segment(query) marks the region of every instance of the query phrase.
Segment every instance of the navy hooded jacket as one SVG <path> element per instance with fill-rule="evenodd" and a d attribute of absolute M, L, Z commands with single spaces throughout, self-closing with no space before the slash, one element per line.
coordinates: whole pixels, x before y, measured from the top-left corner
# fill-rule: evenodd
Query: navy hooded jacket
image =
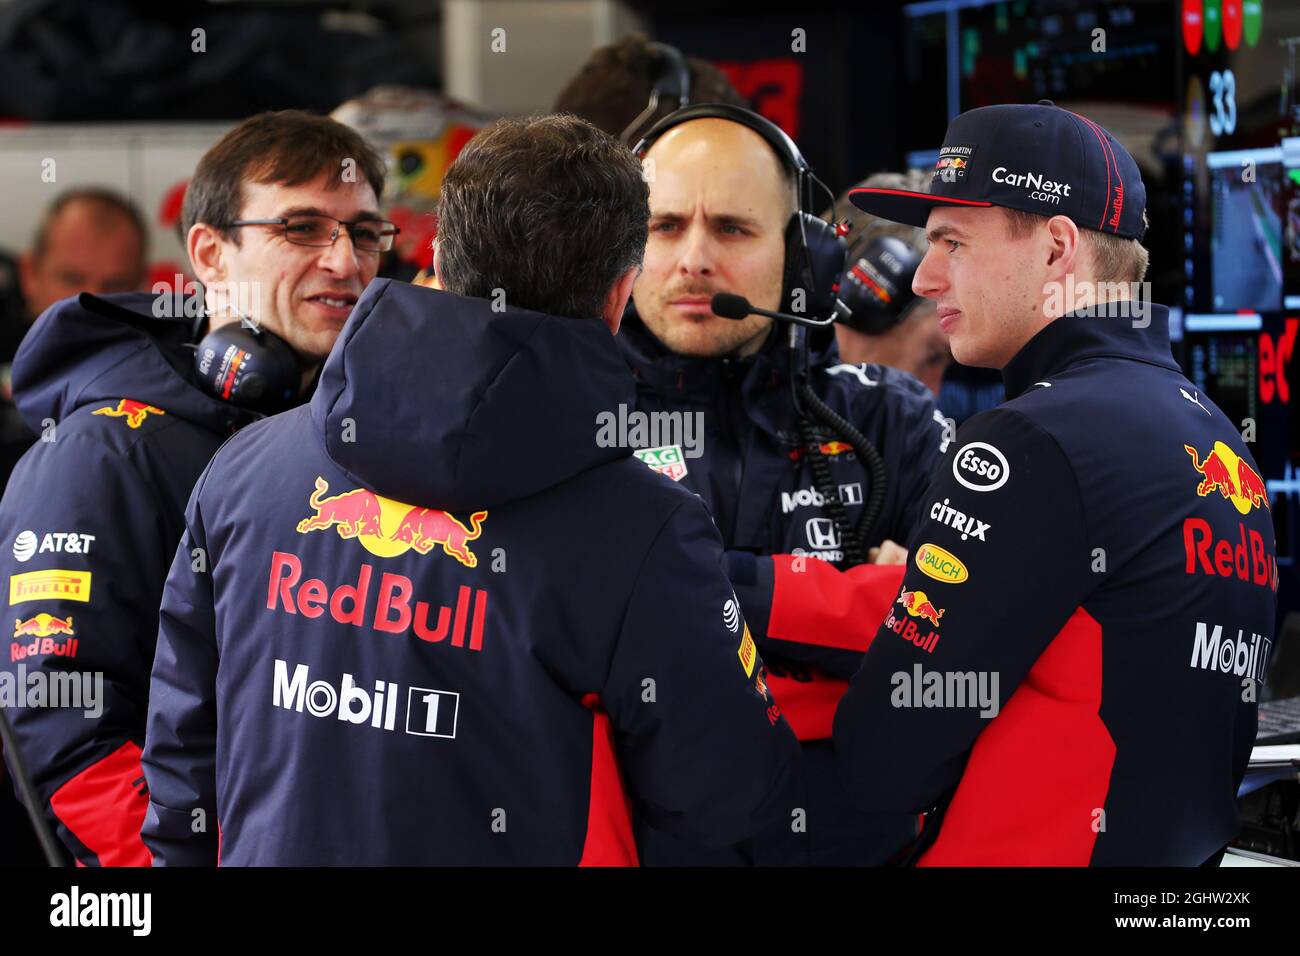
<path fill-rule="evenodd" d="M 56 303 L 40 317 L 24 340 L 13 365 L 14 398 L 29 427 L 41 437 L 18 462 L 0 503 L 0 567 L 7 579 L 12 636 L 0 659 L 0 703 L 32 704 L 8 709 L 25 762 L 59 837 L 82 865 L 149 865 L 139 834 L 147 801 L 140 759 L 162 587 L 182 530 L 184 508 L 197 477 L 221 442 L 239 427 L 258 417 L 207 395 L 193 382 L 189 321 L 152 317 L 153 295 L 136 293 L 101 298 L 85 294 Z M 83 706 L 51 706 L 52 689 L 41 702 L 34 690 L 76 684 Z"/>
<path fill-rule="evenodd" d="M 382 280 L 369 285 L 328 360 L 311 405 L 245 428 L 215 456 L 189 502 L 187 529 L 165 588 L 144 758 L 152 798 L 143 833 L 157 864 L 431 864 L 624 864 L 636 862 L 629 802 L 666 831 L 712 844 L 734 843 L 772 822 L 798 746 L 765 685 L 762 663 L 721 565 L 722 541 L 697 497 L 597 438 L 597 416 L 633 399 L 633 381 L 602 324 L 492 306 L 489 302 Z"/>

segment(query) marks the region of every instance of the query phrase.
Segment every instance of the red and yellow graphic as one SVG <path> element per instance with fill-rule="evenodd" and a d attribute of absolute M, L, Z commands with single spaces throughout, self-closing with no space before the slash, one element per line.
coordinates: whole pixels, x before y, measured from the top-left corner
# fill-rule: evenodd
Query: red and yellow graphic
<path fill-rule="evenodd" d="M 852 446 L 842 441 L 835 440 L 821 443 L 817 447 L 824 455 L 835 456 L 853 451 Z M 806 452 L 806 448 L 800 447 L 790 451 L 788 455 L 791 460 L 798 461 Z"/>
<path fill-rule="evenodd" d="M 16 619 L 13 637 L 16 638 L 25 636 L 42 637 L 65 634 L 70 635 L 74 634 L 72 617 L 59 618 L 43 612 L 26 620 Z"/>
<path fill-rule="evenodd" d="M 738 649 L 738 656 L 747 677 L 753 676 L 757 653 L 756 645 L 752 638 L 748 625 L 746 623 L 744 630 L 741 643 Z"/>
<path fill-rule="evenodd" d="M 296 530 L 304 534 L 333 527 L 342 539 L 357 539 L 368 552 L 380 557 L 393 557 L 413 548 L 422 555 L 427 555 L 440 544 L 443 552 L 467 567 L 477 567 L 477 557 L 467 544 L 480 536 L 488 511 L 474 511 L 468 528 L 447 512 L 398 502 L 361 488 L 326 497 L 330 485 L 318 475 L 309 503 L 316 513 L 298 522 Z"/>
<path fill-rule="evenodd" d="M 51 569 L 12 575 L 10 579 L 10 606 L 36 600 L 68 600 L 89 603 L 92 578 L 92 572 L 57 569 Z"/>
<path fill-rule="evenodd" d="M 933 626 L 938 628 L 945 609 L 936 609 L 924 591 L 908 591 L 904 588 L 896 602 L 903 605 L 910 616 L 924 618 Z"/>
<path fill-rule="evenodd" d="M 1248 514 L 1255 506 L 1271 510 L 1265 482 L 1253 468 L 1222 441 L 1216 441 L 1212 449 L 1201 459 L 1198 450 L 1193 446 L 1185 443 L 1184 447 L 1191 458 L 1193 467 L 1202 478 L 1196 489 L 1198 496 L 1205 497 L 1217 491 L 1221 497 L 1230 500 L 1240 514 Z"/>
<path fill-rule="evenodd" d="M 125 418 L 128 426 L 134 429 L 139 429 L 149 414 L 166 415 L 165 411 L 149 404 L 129 399 L 121 399 L 116 406 L 106 406 L 95 410 L 92 414 Z"/>

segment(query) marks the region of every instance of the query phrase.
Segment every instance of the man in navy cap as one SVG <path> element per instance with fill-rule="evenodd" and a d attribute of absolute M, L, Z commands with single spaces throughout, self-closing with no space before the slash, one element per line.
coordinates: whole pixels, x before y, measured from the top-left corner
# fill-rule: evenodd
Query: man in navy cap
<path fill-rule="evenodd" d="M 932 193 L 865 188 L 850 197 L 864 211 L 927 229 L 928 251 L 913 280 L 914 291 L 934 300 L 958 362 L 1002 370 L 1008 401 L 964 423 L 926 496 L 903 585 L 835 716 L 835 745 L 857 800 L 864 809 L 927 814 L 913 857 L 928 865 L 1195 865 L 1216 861 L 1239 827 L 1235 797 L 1256 733 L 1255 695 L 1273 644 L 1277 579 L 1269 496 L 1235 425 L 1185 378 L 1169 352 L 1167 310 L 1145 297 L 1145 191 L 1138 168 L 1116 137 L 1084 117 L 1043 102 L 973 109 L 952 121 L 933 173 Z"/>

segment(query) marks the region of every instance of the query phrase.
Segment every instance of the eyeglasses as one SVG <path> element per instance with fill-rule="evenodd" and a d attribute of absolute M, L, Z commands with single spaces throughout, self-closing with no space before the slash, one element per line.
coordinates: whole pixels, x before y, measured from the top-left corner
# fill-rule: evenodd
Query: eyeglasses
<path fill-rule="evenodd" d="M 231 228 L 236 227 L 262 225 L 283 227 L 283 236 L 288 242 L 302 246 L 319 247 L 332 246 L 337 239 L 342 228 L 346 228 L 354 246 L 358 251 L 373 252 L 385 252 L 392 248 L 395 236 L 401 231 L 392 222 L 374 219 L 348 222 L 324 215 L 300 214 L 287 217 L 263 219 L 237 220 L 228 224 Z"/>

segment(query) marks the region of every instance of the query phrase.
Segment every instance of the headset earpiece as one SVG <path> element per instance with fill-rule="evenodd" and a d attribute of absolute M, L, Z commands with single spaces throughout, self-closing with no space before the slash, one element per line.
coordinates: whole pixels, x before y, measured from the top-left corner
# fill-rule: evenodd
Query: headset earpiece
<path fill-rule="evenodd" d="M 205 390 L 216 397 L 239 407 L 270 414 L 285 410 L 291 406 L 301 387 L 301 370 L 297 355 L 287 342 L 265 329 L 253 329 L 240 324 L 223 325 L 208 333 L 196 347 L 194 359 L 196 373 Z"/>

